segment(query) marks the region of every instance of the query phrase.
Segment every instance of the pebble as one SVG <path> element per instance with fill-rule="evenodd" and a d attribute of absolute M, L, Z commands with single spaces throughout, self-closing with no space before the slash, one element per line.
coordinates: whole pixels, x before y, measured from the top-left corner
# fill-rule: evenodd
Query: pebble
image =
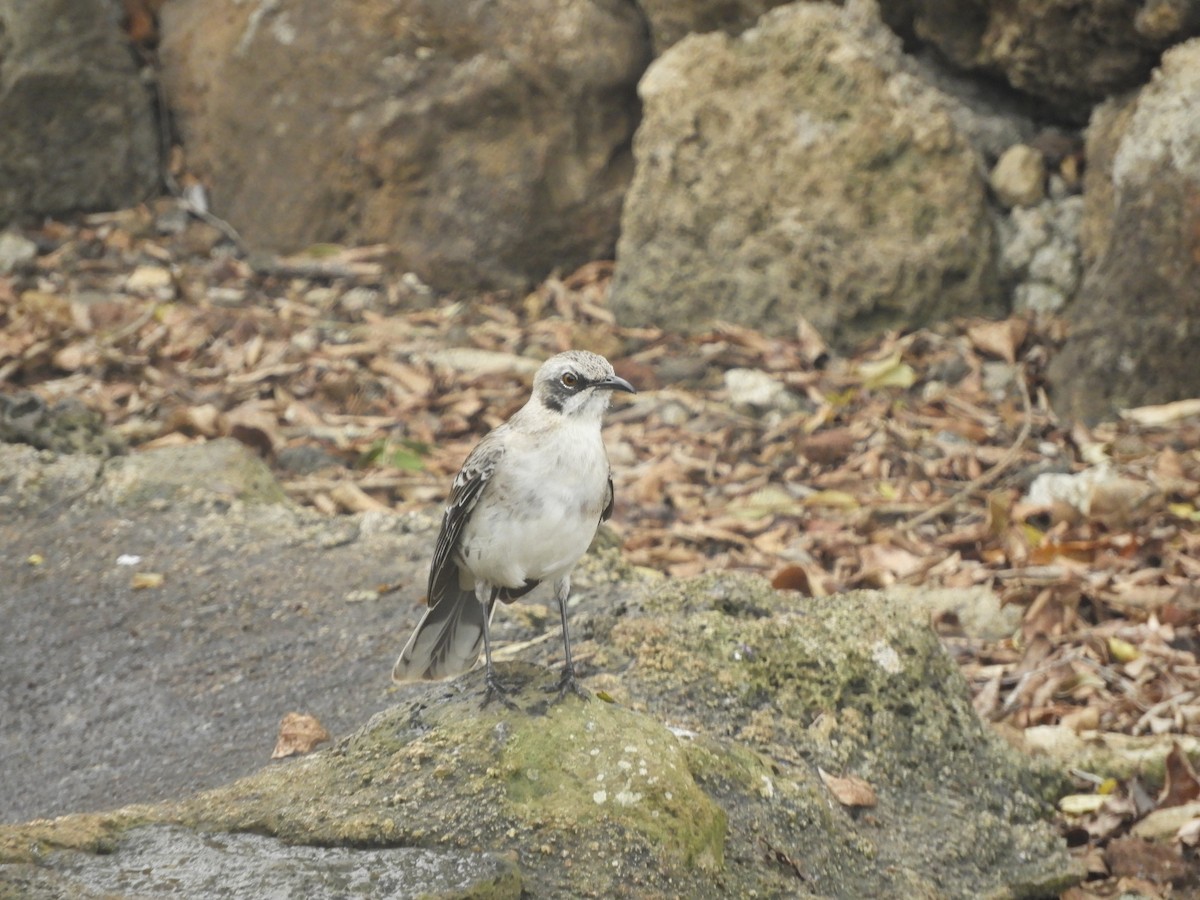
<path fill-rule="evenodd" d="M 796 399 L 790 394 L 784 385 L 765 372 L 759 370 L 743 368 L 734 368 L 725 372 L 724 381 L 731 405 L 735 407 L 749 407 L 759 410 L 791 411 L 797 407 Z"/>
<path fill-rule="evenodd" d="M 998 201 L 1007 208 L 1036 206 L 1045 198 L 1047 172 L 1043 155 L 1035 149 L 1024 144 L 1015 144 L 1007 149 L 1000 157 L 990 175 L 990 184 Z"/>
<path fill-rule="evenodd" d="M 18 267 L 33 260 L 37 255 L 37 245 L 31 240 L 20 234 L 9 231 L 0 232 L 0 274 L 8 274 Z"/>

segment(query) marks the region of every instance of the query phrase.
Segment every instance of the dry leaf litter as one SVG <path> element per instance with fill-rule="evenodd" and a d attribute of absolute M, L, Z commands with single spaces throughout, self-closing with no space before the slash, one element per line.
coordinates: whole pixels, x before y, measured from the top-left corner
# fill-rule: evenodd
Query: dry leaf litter
<path fill-rule="evenodd" d="M 1113 736 L 1162 743 L 1166 775 L 1135 770 L 1119 780 L 1077 770 L 1079 792 L 1063 801 L 1062 826 L 1093 874 L 1068 896 L 1180 896 L 1196 884 L 1194 853 L 1200 838 L 1200 784 L 1187 759 L 1200 745 L 1200 401 L 1137 409 L 1096 428 L 1066 427 L 1049 411 L 1041 371 L 1061 337 L 1052 321 L 967 322 L 882 338 L 853 357 L 834 356 L 804 322 L 788 340 L 721 323 L 694 338 L 617 325 L 605 305 L 612 263 L 595 262 L 564 278 L 551 278 L 526 297 L 441 298 L 397 268 L 387 247 L 318 247 L 292 258 L 242 257 L 214 227 L 165 199 L 147 207 L 7 233 L 20 252 L 0 260 L 0 380 L 10 415 L 26 390 L 47 405 L 82 402 L 134 450 L 233 436 L 267 458 L 290 496 L 325 513 L 436 507 L 469 448 L 522 402 L 537 361 L 573 346 L 604 353 L 641 391 L 613 408 L 606 431 L 617 482 L 618 510 L 611 525 L 629 562 L 681 577 L 722 568 L 757 569 L 798 598 L 868 586 L 960 587 L 990 592 L 999 602 L 992 627 L 966 629 L 953 610 L 935 615 L 934 623 L 972 685 L 979 714 L 1009 733 L 1093 743 Z M 861 804 L 871 787 L 842 772 L 838 782 Z M 1137 827 L 1175 809 L 1152 835 Z"/>

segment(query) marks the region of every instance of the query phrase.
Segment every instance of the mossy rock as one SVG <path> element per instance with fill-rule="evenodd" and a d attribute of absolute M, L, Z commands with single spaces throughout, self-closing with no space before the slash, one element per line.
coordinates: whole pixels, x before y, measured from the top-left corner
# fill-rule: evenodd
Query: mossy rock
<path fill-rule="evenodd" d="M 757 577 L 722 575 L 626 593 L 627 608 L 586 638 L 597 698 L 555 701 L 556 671 L 525 663 L 500 666 L 518 707 L 482 706 L 483 676 L 478 670 L 453 682 L 405 689 L 405 701 L 385 710 L 335 746 L 179 802 L 0 828 L 0 887 L 27 883 L 33 862 L 69 895 L 88 866 L 71 850 L 134 857 L 144 869 L 147 834 L 154 834 L 161 867 L 179 864 L 191 834 L 252 834 L 299 847 L 421 850 L 480 874 L 467 897 L 519 886 L 531 896 L 618 897 L 835 896 L 1051 896 L 1081 877 L 1048 820 L 1050 777 L 991 734 L 972 713 L 965 683 L 927 626 L 875 591 L 811 600 L 777 592 Z M 858 777 L 877 794 L 874 803 L 845 804 L 825 778 Z M 177 843 L 143 826 L 186 828 Z"/>

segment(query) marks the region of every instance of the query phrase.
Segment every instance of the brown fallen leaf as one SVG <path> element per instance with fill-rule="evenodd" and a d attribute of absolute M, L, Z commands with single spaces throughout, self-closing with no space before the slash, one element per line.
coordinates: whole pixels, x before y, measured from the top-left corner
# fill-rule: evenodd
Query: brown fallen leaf
<path fill-rule="evenodd" d="M 799 447 L 800 453 L 810 461 L 822 464 L 840 464 L 846 460 L 860 437 L 856 430 L 849 427 L 839 427 L 819 431 L 801 441 Z"/>
<path fill-rule="evenodd" d="M 780 570 L 772 579 L 771 586 L 777 590 L 786 590 L 797 591 L 807 595 L 812 595 L 808 574 L 801 566 L 789 565 Z"/>
<path fill-rule="evenodd" d="M 1024 343 L 1029 329 L 1029 324 L 1025 319 L 1011 318 L 1003 321 L 982 323 L 968 327 L 967 335 L 976 348 L 983 352 L 1000 358 L 1011 365 L 1015 363 L 1020 346 Z"/>
<path fill-rule="evenodd" d="M 227 412 L 221 419 L 229 435 L 265 456 L 275 453 L 285 442 L 278 425 L 276 415 L 257 401 L 252 401 L 241 405 Z"/>
<path fill-rule="evenodd" d="M 281 722 L 275 747 L 271 759 L 278 759 L 311 752 L 317 745 L 331 740 L 331 736 L 315 717 L 308 714 L 290 712 L 284 716 Z"/>
<path fill-rule="evenodd" d="M 1200 798 L 1200 781 L 1191 763 L 1179 744 L 1175 742 L 1165 761 L 1165 783 L 1158 800 L 1159 808 L 1181 805 L 1190 801 Z"/>
<path fill-rule="evenodd" d="M 842 805 L 849 807 L 874 807 L 878 802 L 875 790 L 867 781 L 854 776 L 846 776 L 842 777 L 831 775 L 822 769 L 818 768 L 819 774 L 827 788 Z"/>

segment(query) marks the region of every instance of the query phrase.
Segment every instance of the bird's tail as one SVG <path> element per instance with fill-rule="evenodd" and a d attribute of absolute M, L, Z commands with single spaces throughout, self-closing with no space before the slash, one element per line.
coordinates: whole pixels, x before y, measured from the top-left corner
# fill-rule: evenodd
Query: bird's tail
<path fill-rule="evenodd" d="M 468 671 L 478 659 L 483 644 L 484 622 L 485 610 L 473 590 L 464 590 L 456 586 L 441 593 L 436 602 L 430 605 L 405 646 L 392 671 L 392 680 L 397 683 L 447 678 Z"/>

